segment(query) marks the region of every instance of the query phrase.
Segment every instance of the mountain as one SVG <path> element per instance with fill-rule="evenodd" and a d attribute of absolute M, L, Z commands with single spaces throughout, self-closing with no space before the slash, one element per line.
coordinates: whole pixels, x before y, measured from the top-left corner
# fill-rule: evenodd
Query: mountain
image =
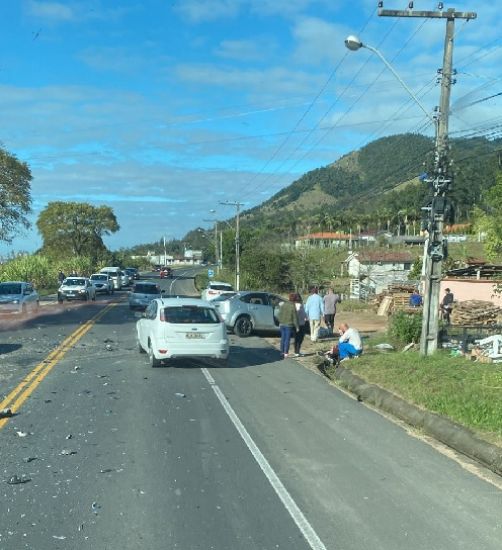
<path fill-rule="evenodd" d="M 330 165 L 310 171 L 263 203 L 243 213 L 243 225 L 261 225 L 281 233 L 313 229 L 346 229 L 358 227 L 365 229 L 420 219 L 421 209 L 430 193 L 429 187 L 418 179 L 425 172 L 431 173 L 434 159 L 434 139 L 418 134 L 402 134 L 379 139 L 368 144 L 359 150 L 349 153 Z M 484 192 L 494 184 L 499 165 L 502 140 L 488 140 L 482 137 L 465 139 L 454 139 L 450 142 L 454 179 L 451 195 L 455 205 L 457 222 L 468 221 L 474 205 L 479 204 Z"/>

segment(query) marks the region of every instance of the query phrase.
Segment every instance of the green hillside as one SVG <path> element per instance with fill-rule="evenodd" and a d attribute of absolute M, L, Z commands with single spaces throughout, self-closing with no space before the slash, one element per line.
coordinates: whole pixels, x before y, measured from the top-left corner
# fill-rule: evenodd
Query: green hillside
<path fill-rule="evenodd" d="M 354 152 L 347 154 L 332 164 L 310 171 L 262 204 L 246 212 L 243 217 L 243 224 L 261 225 L 280 233 L 296 233 L 307 230 L 345 230 L 359 228 L 364 229 L 395 226 L 419 221 L 421 209 L 430 193 L 427 185 L 419 181 L 418 175 L 432 171 L 434 142 L 431 138 L 417 134 L 402 134 L 379 139 Z M 468 221 L 474 205 L 478 204 L 485 191 L 494 184 L 499 162 L 498 152 L 502 147 L 502 140 L 490 141 L 484 138 L 451 140 L 451 153 L 455 178 L 451 195 L 455 203 L 457 222 Z"/>

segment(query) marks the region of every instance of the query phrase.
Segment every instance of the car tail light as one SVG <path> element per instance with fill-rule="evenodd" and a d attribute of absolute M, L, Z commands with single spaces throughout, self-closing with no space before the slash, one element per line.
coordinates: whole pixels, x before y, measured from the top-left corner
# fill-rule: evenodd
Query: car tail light
<path fill-rule="evenodd" d="M 160 321 L 162 322 L 166 322 L 165 313 L 164 309 L 161 309 L 160 312 Z"/>
<path fill-rule="evenodd" d="M 217 291 L 213 290 L 208 290 L 208 294 L 209 294 L 213 295 L 218 293 Z"/>

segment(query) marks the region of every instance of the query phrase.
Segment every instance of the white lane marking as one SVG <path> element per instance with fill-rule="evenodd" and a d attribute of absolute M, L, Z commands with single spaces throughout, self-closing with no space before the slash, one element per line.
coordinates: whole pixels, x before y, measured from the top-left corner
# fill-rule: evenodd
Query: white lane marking
<path fill-rule="evenodd" d="M 312 550 L 326 550 L 325 546 L 301 510 L 291 496 L 267 460 L 253 440 L 226 398 L 207 369 L 204 367 L 200 369 L 211 386 L 221 404 L 263 472 L 293 520 L 303 535 Z"/>

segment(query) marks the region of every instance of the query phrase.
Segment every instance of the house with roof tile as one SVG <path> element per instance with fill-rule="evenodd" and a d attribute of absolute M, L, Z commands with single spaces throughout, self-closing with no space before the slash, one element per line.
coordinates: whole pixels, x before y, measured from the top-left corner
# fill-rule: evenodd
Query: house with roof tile
<path fill-rule="evenodd" d="M 414 261 L 414 257 L 409 251 L 396 251 L 388 250 L 384 251 L 372 250 L 365 250 L 351 253 L 345 261 L 347 272 L 351 279 L 358 282 L 358 284 L 351 285 L 355 288 L 361 287 L 366 289 L 366 293 L 379 293 L 386 289 L 390 284 L 400 282 L 407 281 Z M 355 299 L 361 296 L 353 296 Z"/>

